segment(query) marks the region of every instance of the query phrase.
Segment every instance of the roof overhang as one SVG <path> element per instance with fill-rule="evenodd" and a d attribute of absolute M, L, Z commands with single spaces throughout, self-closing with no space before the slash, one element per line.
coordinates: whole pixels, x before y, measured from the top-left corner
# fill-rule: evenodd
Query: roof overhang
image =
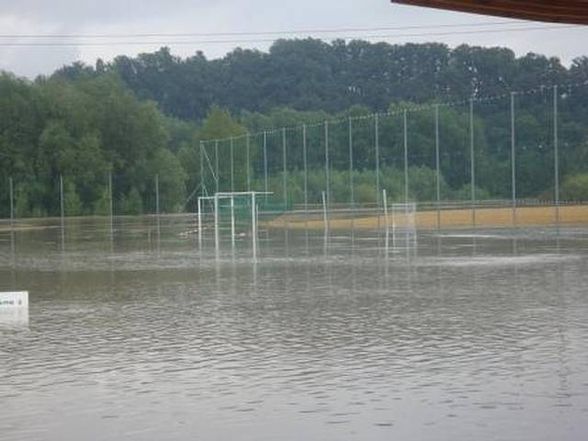
<path fill-rule="evenodd" d="M 578 24 L 588 25 L 588 0 L 489 0 L 391 0 L 392 3 L 419 6 L 471 13 L 547 22 Z"/>

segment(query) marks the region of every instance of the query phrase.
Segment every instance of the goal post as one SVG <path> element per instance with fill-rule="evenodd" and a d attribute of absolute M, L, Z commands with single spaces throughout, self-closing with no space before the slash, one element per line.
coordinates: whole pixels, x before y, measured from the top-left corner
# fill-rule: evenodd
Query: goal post
<path fill-rule="evenodd" d="M 203 246 L 203 234 L 207 226 L 213 226 L 214 234 L 215 249 L 218 251 L 220 247 L 221 235 L 226 232 L 230 231 L 231 246 L 235 248 L 237 237 L 251 235 L 253 255 L 257 255 L 257 236 L 258 230 L 257 221 L 259 196 L 271 193 L 249 191 L 251 192 L 219 192 L 211 196 L 202 196 L 198 198 L 198 231 L 199 245 Z"/>

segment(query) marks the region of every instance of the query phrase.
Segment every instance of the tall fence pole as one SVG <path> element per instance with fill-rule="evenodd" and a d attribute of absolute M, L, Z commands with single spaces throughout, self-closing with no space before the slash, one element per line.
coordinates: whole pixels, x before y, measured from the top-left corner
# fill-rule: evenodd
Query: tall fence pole
<path fill-rule="evenodd" d="M 378 210 L 380 206 L 380 163 L 379 140 L 379 115 L 376 113 L 374 116 L 374 134 L 375 154 L 376 176 L 376 199 Z M 378 217 L 379 220 L 379 214 Z"/>
<path fill-rule="evenodd" d="M 60 202 L 60 214 L 61 246 L 63 251 L 65 248 L 65 220 L 64 197 L 64 190 L 63 177 L 60 173 L 59 180 Z"/>
<path fill-rule="evenodd" d="M 264 171 L 264 183 L 265 201 L 267 204 L 268 192 L 268 165 L 267 144 L 267 131 L 263 131 L 263 149 Z"/>
<path fill-rule="evenodd" d="M 230 139 L 230 170 L 231 188 L 231 192 L 235 192 L 234 185 L 234 139 L 232 136 Z"/>
<path fill-rule="evenodd" d="M 109 208 L 110 214 L 109 212 L 110 226 L 110 232 L 111 240 L 114 238 L 113 233 L 113 218 L 114 214 L 113 199 L 112 173 L 113 172 L 109 172 L 108 179 L 109 204 Z"/>
<path fill-rule="evenodd" d="M 408 203 L 409 195 L 409 188 L 408 165 L 408 138 L 407 115 L 407 111 L 408 110 L 404 109 L 403 116 L 403 130 L 404 152 L 404 195 L 405 203 Z"/>
<path fill-rule="evenodd" d="M 303 182 L 304 188 L 304 205 L 306 223 L 308 220 L 308 181 L 307 158 L 307 139 L 306 126 L 307 125 L 303 124 L 302 129 L 303 154 L 304 184 Z"/>
<path fill-rule="evenodd" d="M 328 207 L 328 199 L 325 191 L 322 191 L 323 218 L 324 228 L 325 243 L 326 243 L 328 236 L 329 232 L 329 228 Z"/>
<path fill-rule="evenodd" d="M 517 195 L 516 190 L 516 150 L 515 152 L 516 144 L 516 139 L 515 112 L 515 92 L 511 92 L 510 96 L 510 100 L 511 132 L 511 179 L 512 201 L 512 221 L 514 226 L 517 222 L 516 213 L 516 199 Z"/>
<path fill-rule="evenodd" d="M 252 228 L 252 248 L 254 263 L 257 259 L 257 218 L 256 197 L 256 193 L 251 191 L 251 206 Z"/>
<path fill-rule="evenodd" d="M 354 175 L 353 177 L 354 169 L 353 144 L 353 131 L 352 120 L 353 119 L 349 118 L 348 123 L 348 130 L 349 164 L 349 174 L 350 196 L 350 202 L 352 209 L 355 207 L 354 180 Z"/>
<path fill-rule="evenodd" d="M 382 190 L 383 202 L 384 213 L 385 229 L 385 246 L 386 254 L 388 253 L 389 243 L 389 221 L 388 212 L 387 197 L 386 190 L 384 189 Z"/>
<path fill-rule="evenodd" d="M 199 144 L 200 146 L 200 194 L 205 197 L 205 191 L 204 170 L 204 146 L 202 141 L 201 140 Z"/>
<path fill-rule="evenodd" d="M 440 229 L 441 225 L 440 188 L 441 173 L 440 172 L 440 147 L 439 124 L 439 106 L 438 103 L 435 107 L 435 144 L 436 166 L 436 192 L 437 224 L 437 229 Z"/>
<path fill-rule="evenodd" d="M 560 200 L 559 177 L 559 145 L 558 122 L 558 87 L 556 84 L 553 88 L 553 131 L 554 153 L 554 192 L 556 221 L 556 225 L 560 225 Z"/>
<path fill-rule="evenodd" d="M 284 210 L 288 209 L 287 208 L 287 199 L 288 195 L 287 188 L 287 156 L 286 133 L 286 129 L 284 126 L 282 129 L 282 148 L 283 170 L 283 196 Z"/>
<path fill-rule="evenodd" d="M 219 228 L 219 200 L 218 193 L 215 193 L 214 198 L 214 228 L 215 248 L 215 252 L 217 259 L 219 256 L 220 243 Z"/>
<path fill-rule="evenodd" d="M 60 213 L 61 225 L 63 229 L 63 227 L 65 214 L 64 203 L 64 188 L 63 177 L 60 173 L 59 181 L 60 197 Z"/>
<path fill-rule="evenodd" d="M 161 234 L 160 203 L 160 199 L 159 178 L 159 174 L 155 174 L 155 188 L 156 216 L 157 234 L 157 238 L 159 241 Z"/>
<path fill-rule="evenodd" d="M 474 100 L 472 96 L 469 103 L 469 114 L 470 136 L 470 167 L 471 189 L 471 200 L 472 220 L 472 224 L 475 228 L 476 224 L 476 207 L 475 205 L 476 201 L 475 178 L 475 156 L 474 145 L 475 141 L 474 136 Z"/>
<path fill-rule="evenodd" d="M 324 121 L 324 126 L 325 150 L 325 161 L 326 183 L 326 199 L 328 205 L 331 201 L 330 194 L 330 176 L 329 153 L 329 128 L 328 121 Z"/>
<path fill-rule="evenodd" d="M 201 197 L 197 197 L 197 220 L 198 236 L 198 240 L 199 248 L 202 248 L 202 238 L 203 240 L 202 233 L 202 201 Z"/>
<path fill-rule="evenodd" d="M 15 216 L 14 203 L 14 192 L 13 179 L 11 176 L 9 179 L 9 189 L 10 209 L 10 221 L 11 229 L 14 225 Z"/>
<path fill-rule="evenodd" d="M 159 218 L 160 210 L 160 202 L 159 183 L 159 174 L 156 174 L 155 177 L 155 206 L 156 214 Z"/>
<path fill-rule="evenodd" d="M 246 138 L 246 167 L 247 167 L 246 171 L 247 173 L 246 177 L 247 181 L 247 191 L 250 192 L 251 190 L 251 174 L 250 153 L 250 135 L 251 134 L 247 133 Z"/>
<path fill-rule="evenodd" d="M 217 139 L 215 142 L 215 176 L 216 174 L 215 183 L 215 193 L 218 193 L 220 189 L 220 185 L 219 164 L 219 144 Z"/>

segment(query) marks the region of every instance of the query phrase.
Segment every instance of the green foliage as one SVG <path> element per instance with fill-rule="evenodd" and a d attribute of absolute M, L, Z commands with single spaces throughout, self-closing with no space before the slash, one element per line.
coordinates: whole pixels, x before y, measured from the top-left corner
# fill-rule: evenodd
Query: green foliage
<path fill-rule="evenodd" d="M 588 173 L 582 173 L 584 174 L 579 174 L 567 176 L 564 180 L 561 186 L 560 193 L 560 197 L 562 200 L 575 201 L 588 201 Z"/>
<path fill-rule="evenodd" d="M 376 139 L 379 147 L 380 189 L 386 189 L 391 202 L 404 200 L 404 152 L 403 109 L 426 103 L 427 108 L 407 113 L 409 198 L 422 201 L 436 199 L 436 139 L 433 105 L 437 102 L 455 101 L 462 104 L 439 107 L 441 191 L 442 200 L 469 200 L 471 191 L 469 97 L 501 96 L 512 90 L 527 90 L 550 84 L 581 83 L 588 81 L 588 57 L 578 58 L 567 68 L 556 59 L 534 54 L 518 57 L 509 49 L 462 46 L 452 49 L 440 44 L 393 45 L 360 41 L 326 43 L 318 40 L 278 40 L 267 52 L 237 49 L 218 60 L 207 60 L 200 52 L 186 59 L 173 56 L 167 48 L 132 58 L 123 57 L 91 67 L 78 63 L 62 68 L 50 77 L 30 81 L 0 72 L 0 189 L 5 189 L 9 178 L 14 179 L 16 216 L 57 215 L 60 209 L 59 180 L 63 176 L 66 214 L 109 214 L 108 175 L 112 175 L 115 214 L 155 212 L 155 176 L 159 178 L 161 212 L 177 212 L 195 201 L 194 195 L 207 192 L 266 188 L 263 178 L 267 159 L 268 184 L 277 201 L 284 199 L 284 176 L 287 183 L 286 205 L 304 203 L 304 146 L 306 151 L 309 204 L 320 203 L 321 192 L 326 190 L 325 155 L 329 156 L 331 202 L 351 202 L 350 180 L 353 178 L 355 203 L 376 202 Z M 535 93 L 516 95 L 516 157 L 517 197 L 525 198 L 554 193 L 552 95 L 549 87 Z M 511 197 L 510 112 L 507 99 L 475 101 L 473 122 L 476 192 L 478 199 Z M 588 160 L 588 88 L 579 87 L 559 92 L 560 175 L 567 178 L 562 184 L 562 199 L 583 199 Z M 9 216 L 8 191 L 0 190 L 0 218 Z M 349 176 L 350 141 L 353 155 L 353 176 Z M 377 137 L 373 112 L 389 112 L 379 116 Z"/>

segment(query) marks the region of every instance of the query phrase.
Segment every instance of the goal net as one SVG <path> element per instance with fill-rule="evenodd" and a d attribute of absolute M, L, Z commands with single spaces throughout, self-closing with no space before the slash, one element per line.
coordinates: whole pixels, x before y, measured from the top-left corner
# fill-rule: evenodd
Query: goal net
<path fill-rule="evenodd" d="M 408 246 L 416 244 L 416 235 L 417 231 L 416 226 L 416 203 L 393 203 L 388 206 L 385 214 L 386 220 L 386 233 L 390 235 L 393 244 L 397 246 Z"/>

